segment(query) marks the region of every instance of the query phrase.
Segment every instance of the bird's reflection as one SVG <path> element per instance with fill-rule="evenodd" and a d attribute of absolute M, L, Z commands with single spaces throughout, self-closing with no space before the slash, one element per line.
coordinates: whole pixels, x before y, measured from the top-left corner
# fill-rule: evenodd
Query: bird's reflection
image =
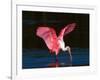
<path fill-rule="evenodd" d="M 60 66 L 59 62 L 55 62 L 57 63 L 51 63 L 47 65 L 50 67 L 59 67 Z"/>
<path fill-rule="evenodd" d="M 54 63 L 55 62 L 48 64 L 48 67 L 61 67 L 72 66 L 72 62 L 66 63 L 57 61 Z"/>

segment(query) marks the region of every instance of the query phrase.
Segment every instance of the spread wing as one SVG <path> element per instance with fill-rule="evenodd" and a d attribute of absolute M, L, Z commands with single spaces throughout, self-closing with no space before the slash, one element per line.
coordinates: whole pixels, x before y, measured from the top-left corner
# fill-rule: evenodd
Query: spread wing
<path fill-rule="evenodd" d="M 62 29 L 58 37 L 58 39 L 61 39 L 62 40 L 64 36 L 70 33 L 71 32 L 75 29 L 76 23 L 71 23 L 73 24 L 69 24 Z"/>
<path fill-rule="evenodd" d="M 44 40 L 49 50 L 51 50 L 55 51 L 56 48 L 58 48 L 57 41 L 57 36 L 55 30 L 53 28 L 45 27 L 38 27 L 37 30 L 36 35 Z"/>

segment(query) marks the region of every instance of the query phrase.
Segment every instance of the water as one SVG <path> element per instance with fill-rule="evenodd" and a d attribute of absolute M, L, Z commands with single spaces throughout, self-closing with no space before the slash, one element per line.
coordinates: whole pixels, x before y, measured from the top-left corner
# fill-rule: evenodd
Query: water
<path fill-rule="evenodd" d="M 58 60 L 59 61 L 56 61 L 55 56 L 55 54 L 50 54 L 48 50 L 44 50 L 32 49 L 23 49 L 22 60 L 22 68 L 24 69 L 39 68 L 55 67 L 67 67 L 74 66 L 72 67 L 77 66 L 89 66 L 89 49 L 85 48 L 73 48 L 72 51 L 72 60 L 71 62 L 69 54 L 66 52 L 60 51 L 59 55 L 57 56 Z"/>

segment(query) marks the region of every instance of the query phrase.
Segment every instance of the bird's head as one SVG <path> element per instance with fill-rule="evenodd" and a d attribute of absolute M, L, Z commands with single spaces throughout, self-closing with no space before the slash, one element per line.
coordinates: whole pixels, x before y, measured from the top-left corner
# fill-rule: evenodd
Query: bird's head
<path fill-rule="evenodd" d="M 68 45 L 66 48 L 69 54 L 71 54 L 71 49 Z"/>
<path fill-rule="evenodd" d="M 72 62 L 72 58 L 71 49 L 68 45 L 66 48 L 68 50 L 65 50 L 69 52 L 67 53 L 69 53 L 71 62 Z"/>

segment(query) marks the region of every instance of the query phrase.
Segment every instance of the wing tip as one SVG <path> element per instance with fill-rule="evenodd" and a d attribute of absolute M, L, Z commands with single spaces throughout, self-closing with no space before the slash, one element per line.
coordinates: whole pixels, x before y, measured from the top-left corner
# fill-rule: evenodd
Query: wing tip
<path fill-rule="evenodd" d="M 76 25 L 76 23 L 71 23 L 71 24 L 74 28 Z"/>

